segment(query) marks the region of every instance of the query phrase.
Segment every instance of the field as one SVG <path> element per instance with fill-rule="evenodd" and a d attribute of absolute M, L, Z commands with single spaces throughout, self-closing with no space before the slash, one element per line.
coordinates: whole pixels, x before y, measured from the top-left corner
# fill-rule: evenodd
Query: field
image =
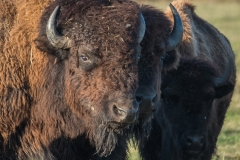
<path fill-rule="evenodd" d="M 215 0 L 191 0 L 197 6 L 196 11 L 198 15 L 212 24 L 230 40 L 231 44 L 236 56 L 236 64 L 238 72 L 237 75 L 239 78 L 240 74 L 240 1 L 236 0 L 223 0 L 219 1 Z M 218 149 L 213 159 L 216 160 L 240 160 L 240 102 L 239 104 L 240 96 L 240 82 L 238 77 L 233 97 L 232 102 L 226 116 L 225 122 L 220 135 L 218 138 L 218 143 L 217 145 Z M 152 5 L 162 10 L 166 10 L 165 9 L 171 1 L 163 1 L 159 2 L 160 0 L 154 1 L 139 1 L 139 3 L 148 4 Z M 140 160 L 138 153 L 133 147 L 131 147 L 129 157 L 130 160 Z"/>

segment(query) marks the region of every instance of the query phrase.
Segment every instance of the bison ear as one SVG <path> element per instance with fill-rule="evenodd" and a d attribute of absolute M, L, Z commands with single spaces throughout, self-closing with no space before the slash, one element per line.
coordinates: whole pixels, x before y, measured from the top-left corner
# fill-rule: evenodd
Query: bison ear
<path fill-rule="evenodd" d="M 36 45 L 36 47 L 42 51 L 46 52 L 55 56 L 61 60 L 63 60 L 67 58 L 69 54 L 68 51 L 69 50 L 61 50 L 54 47 L 52 47 L 52 46 L 48 41 L 46 38 L 46 36 L 43 36 L 39 35 L 34 41 Z"/>
<path fill-rule="evenodd" d="M 167 52 L 165 56 L 163 58 L 163 70 L 162 68 L 163 73 L 167 73 L 165 72 L 169 71 L 173 69 L 176 69 L 178 67 L 179 61 L 180 56 L 178 51 L 177 50 L 173 50 L 168 52 Z"/>
<path fill-rule="evenodd" d="M 229 93 L 233 91 L 234 87 L 234 85 L 230 83 L 226 83 L 226 84 L 220 87 L 216 88 L 215 89 L 216 93 L 215 98 L 221 98 Z"/>

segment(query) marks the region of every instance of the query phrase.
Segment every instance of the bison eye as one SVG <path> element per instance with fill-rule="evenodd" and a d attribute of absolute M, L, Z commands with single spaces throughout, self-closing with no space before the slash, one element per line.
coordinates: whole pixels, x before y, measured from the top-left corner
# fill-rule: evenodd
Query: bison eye
<path fill-rule="evenodd" d="M 86 55 L 82 55 L 80 56 L 82 61 L 87 62 L 85 61 L 89 61 L 89 59 Z"/>
<path fill-rule="evenodd" d="M 162 61 L 163 60 L 165 59 L 165 55 L 163 55 L 160 57 Z"/>
<path fill-rule="evenodd" d="M 137 57 L 137 63 L 141 57 L 142 56 L 138 54 Z"/>
<path fill-rule="evenodd" d="M 167 104 L 169 104 L 173 101 L 169 98 L 165 98 L 166 105 Z"/>
<path fill-rule="evenodd" d="M 211 98 L 209 101 L 210 105 L 212 102 L 213 104 L 214 98 Z"/>
<path fill-rule="evenodd" d="M 207 96 L 206 97 L 204 100 L 206 103 L 211 104 L 213 103 L 214 99 L 214 97 L 209 95 Z"/>
<path fill-rule="evenodd" d="M 166 104 L 170 104 L 172 101 L 173 100 L 169 97 L 167 97 L 162 94 L 162 97 Z"/>

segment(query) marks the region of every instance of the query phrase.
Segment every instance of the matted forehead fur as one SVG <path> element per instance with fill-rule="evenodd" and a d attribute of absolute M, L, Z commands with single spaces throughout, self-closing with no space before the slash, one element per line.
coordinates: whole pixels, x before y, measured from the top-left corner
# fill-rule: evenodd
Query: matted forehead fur
<path fill-rule="evenodd" d="M 89 49 L 99 49 L 98 55 L 104 58 L 114 57 L 114 59 L 119 58 L 119 56 L 126 56 L 127 53 L 129 57 L 129 50 L 133 48 L 133 45 L 136 45 L 137 41 L 138 31 L 132 28 L 138 28 L 139 22 L 139 11 L 138 6 L 135 2 L 123 0 L 81 0 L 83 1 L 75 0 L 66 1 L 62 0 L 58 0 L 48 7 L 42 18 L 40 28 L 41 28 L 38 40 L 42 40 L 42 43 L 48 43 L 44 44 L 44 50 L 54 50 L 50 45 L 47 39 L 42 38 L 44 37 L 46 38 L 45 31 L 47 21 L 54 8 L 58 5 L 61 7 L 59 16 L 57 19 L 57 28 L 59 32 L 75 41 L 75 45 L 88 45 L 92 48 Z M 39 46 L 43 47 L 40 42 Z M 46 48 L 46 44 L 48 47 Z"/>
<path fill-rule="evenodd" d="M 82 1 L 76 0 L 67 1 L 59 0 L 54 2 L 47 8 L 42 18 L 40 27 L 40 33 L 36 41 L 38 45 L 41 49 L 57 56 L 61 59 L 69 59 L 70 62 L 67 67 L 69 72 L 74 73 L 77 78 L 67 81 L 72 84 L 66 84 L 71 87 L 74 82 L 73 88 L 80 87 L 82 93 L 96 104 L 100 104 L 104 98 L 124 97 L 133 96 L 132 94 L 137 86 L 136 50 L 138 33 L 139 19 L 139 10 L 138 6 L 135 2 L 123 0 L 99 1 L 101 0 L 86 0 Z M 47 21 L 53 10 L 58 4 L 60 7 L 60 13 L 57 20 L 57 30 L 62 34 L 73 40 L 73 47 L 68 50 L 57 49 L 51 46 L 46 36 L 45 31 Z M 78 60 L 82 50 L 89 50 L 98 59 L 96 66 L 90 71 L 81 70 L 79 73 L 77 58 Z M 67 74 L 65 78 L 72 78 L 72 75 Z M 117 94 L 110 94 L 112 90 Z M 121 90 L 121 95 L 115 95 L 120 93 Z M 107 91 L 110 93 L 106 95 Z"/>

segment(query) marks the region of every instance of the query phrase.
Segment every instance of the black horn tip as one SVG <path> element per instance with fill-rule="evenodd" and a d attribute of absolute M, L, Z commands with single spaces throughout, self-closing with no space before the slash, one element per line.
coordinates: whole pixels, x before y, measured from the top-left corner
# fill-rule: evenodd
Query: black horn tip
<path fill-rule="evenodd" d="M 171 4 L 173 3 L 170 3 L 169 6 L 171 9 L 172 10 L 176 11 L 175 7 Z"/>
<path fill-rule="evenodd" d="M 168 39 L 168 43 L 167 52 L 174 50 L 177 46 L 181 43 L 184 30 L 184 29 L 181 17 L 180 16 L 175 7 L 170 3 L 169 6 L 172 12 L 174 20 L 174 24 L 173 29 L 169 38 Z"/>
<path fill-rule="evenodd" d="M 173 3 L 170 3 L 169 6 L 172 12 L 172 14 L 179 14 L 175 7 L 171 4 Z"/>

